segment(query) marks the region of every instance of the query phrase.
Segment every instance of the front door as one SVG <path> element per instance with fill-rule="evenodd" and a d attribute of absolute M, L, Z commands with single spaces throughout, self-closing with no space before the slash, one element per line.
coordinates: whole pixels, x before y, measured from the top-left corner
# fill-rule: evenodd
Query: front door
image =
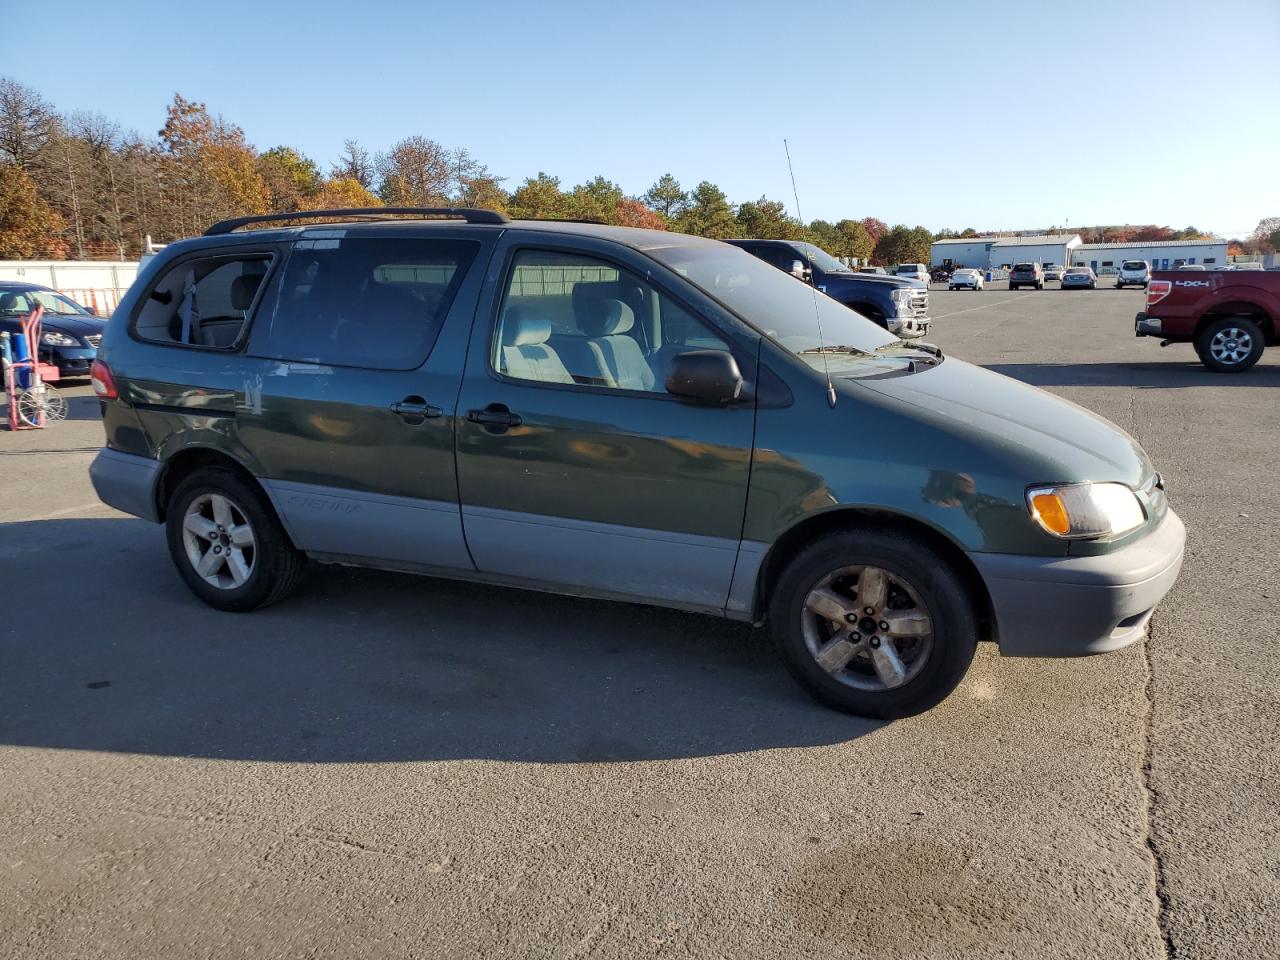
<path fill-rule="evenodd" d="M 472 570 L 461 529 L 453 454 L 456 403 L 466 345 L 489 243 L 475 237 L 365 233 L 358 228 L 307 230 L 293 248 L 275 294 L 270 321 L 256 325 L 249 351 L 261 358 L 261 372 L 239 419 L 241 438 L 260 464 L 266 487 L 297 546 L 307 552 L 406 565 Z"/>
<path fill-rule="evenodd" d="M 688 350 L 730 350 L 750 382 L 758 343 L 688 285 L 635 251 L 601 240 L 523 233 L 500 242 L 490 273 L 499 283 L 482 300 L 470 346 L 459 409 L 458 473 L 466 540 L 480 572 L 574 592 L 651 600 L 674 606 L 712 610 L 724 609 L 741 537 L 753 439 L 754 403 L 710 407 L 679 401 L 664 389 L 673 356 Z"/>

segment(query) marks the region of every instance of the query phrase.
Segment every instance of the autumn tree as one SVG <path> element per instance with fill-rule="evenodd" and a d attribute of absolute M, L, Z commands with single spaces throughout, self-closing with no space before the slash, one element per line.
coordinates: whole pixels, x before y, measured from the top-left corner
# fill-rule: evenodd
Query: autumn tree
<path fill-rule="evenodd" d="M 733 237 L 739 229 L 734 212 L 722 190 L 708 181 L 702 181 L 690 192 L 687 204 L 675 219 L 675 228 L 682 232 L 718 239 Z"/>
<path fill-rule="evenodd" d="M 352 177 L 338 177 L 324 181 L 315 193 L 302 198 L 297 210 L 323 210 L 364 208 L 382 206 L 381 200 L 367 189 L 360 181 Z"/>
<path fill-rule="evenodd" d="M 39 197 L 35 183 L 24 169 L 15 163 L 0 164 L 0 259 L 63 259 L 69 252 L 61 237 L 66 225 L 60 215 Z"/>
<path fill-rule="evenodd" d="M 512 193 L 509 206 L 509 213 L 514 219 L 561 219 L 568 215 L 567 197 L 560 189 L 560 179 L 540 171 L 536 177 L 528 178 Z"/>
<path fill-rule="evenodd" d="M 746 202 L 740 205 L 736 214 L 741 236 L 760 239 L 796 240 L 803 236 L 803 228 L 799 222 L 787 215 L 785 204 L 779 201 L 772 201 L 763 196 L 756 201 Z"/>
<path fill-rule="evenodd" d="M 842 219 L 836 223 L 836 229 L 841 238 L 841 245 L 837 255 L 855 258 L 861 261 L 868 261 L 872 255 L 874 243 L 863 222 L 850 219 Z"/>
<path fill-rule="evenodd" d="M 645 206 L 669 220 L 674 219 L 688 203 L 687 194 L 673 175 L 665 172 L 646 192 L 642 199 Z"/>
<path fill-rule="evenodd" d="M 37 162 L 54 131 L 56 115 L 51 105 L 35 91 L 10 78 L 0 78 L 0 161 L 7 162 L 26 168 Z"/>
<path fill-rule="evenodd" d="M 885 222 L 873 217 L 866 217 L 860 222 L 870 239 L 873 249 L 889 228 Z"/>
<path fill-rule="evenodd" d="M 269 189 L 256 167 L 256 157 L 240 128 L 210 115 L 204 104 L 187 100 L 177 93 L 166 112 L 166 122 L 159 135 L 169 159 L 177 216 L 183 233 L 198 233 L 213 220 L 238 215 L 267 213 L 270 207 Z"/>
<path fill-rule="evenodd" d="M 489 175 L 465 176 L 461 178 L 460 185 L 459 205 L 464 207 L 493 210 L 498 212 L 507 213 L 510 197 L 502 187 L 499 179 Z"/>
<path fill-rule="evenodd" d="M 256 157 L 256 169 L 268 189 L 271 212 L 286 212 L 300 209 L 304 199 L 314 196 L 322 187 L 323 179 L 315 162 L 288 146 L 276 146 Z"/>
<path fill-rule="evenodd" d="M 343 151 L 338 161 L 331 167 L 330 181 L 354 180 L 367 190 L 372 190 L 374 184 L 375 168 L 369 153 L 354 139 L 348 139 L 344 141 Z"/>
<path fill-rule="evenodd" d="M 668 230 L 668 221 L 666 217 L 650 208 L 640 199 L 624 197 L 618 202 L 614 222 L 621 226 L 660 230 Z"/>
<path fill-rule="evenodd" d="M 398 141 L 388 151 L 377 156 L 373 164 L 380 181 L 378 193 L 386 204 L 393 206 L 449 206 L 462 194 L 466 181 L 482 178 L 492 179 L 483 165 L 474 160 L 465 149 L 450 149 L 424 136 L 411 136 Z"/>

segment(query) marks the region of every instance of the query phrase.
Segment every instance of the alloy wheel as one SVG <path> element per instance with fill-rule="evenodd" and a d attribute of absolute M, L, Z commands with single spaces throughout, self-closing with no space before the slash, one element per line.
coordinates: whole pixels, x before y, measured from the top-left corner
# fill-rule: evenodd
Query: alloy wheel
<path fill-rule="evenodd" d="M 1212 338 L 1209 347 L 1211 356 L 1217 361 L 1225 365 L 1231 365 L 1243 362 L 1251 354 L 1253 347 L 1252 337 L 1249 332 L 1237 327 L 1227 327 L 1216 332 Z"/>
<path fill-rule="evenodd" d="M 195 497 L 188 506 L 183 519 L 183 541 L 187 557 L 196 573 L 212 586 L 226 591 L 242 587 L 252 575 L 257 557 L 257 541 L 250 521 L 242 508 L 224 494 L 208 493 Z"/>
<path fill-rule="evenodd" d="M 804 642 L 817 664 L 839 682 L 859 690 L 882 691 L 900 687 L 914 678 L 923 669 L 933 648 L 933 621 L 916 588 L 904 579 L 876 566 L 851 566 L 838 569 L 819 580 L 806 597 L 802 614 Z"/>

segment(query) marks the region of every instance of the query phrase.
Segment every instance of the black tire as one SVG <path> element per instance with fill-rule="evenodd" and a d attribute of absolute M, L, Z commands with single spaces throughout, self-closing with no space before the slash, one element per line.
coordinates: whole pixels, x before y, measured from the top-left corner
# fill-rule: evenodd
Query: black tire
<path fill-rule="evenodd" d="M 1035 289 L 1038 290 L 1043 290 L 1044 288 L 1044 282 L 1040 282 L 1035 285 Z"/>
<path fill-rule="evenodd" d="M 171 557 L 181 576 L 195 595 L 211 606 L 224 611 L 245 612 L 269 605 L 282 599 L 295 588 L 305 565 L 305 557 L 293 545 L 262 492 L 229 468 L 207 467 L 196 471 L 180 483 L 166 505 L 166 534 Z M 192 501 L 207 495 L 225 497 L 250 525 L 254 540 L 251 569 L 245 582 L 239 586 L 219 587 L 208 582 L 195 568 L 189 556 L 184 536 L 184 521 Z"/>
<path fill-rule="evenodd" d="M 1016 285 L 1011 283 L 1008 288 L 1011 291 L 1015 291 L 1020 288 Z"/>
<path fill-rule="evenodd" d="M 1216 319 L 1207 324 L 1196 337 L 1195 348 L 1204 366 L 1211 371 L 1221 373 L 1242 373 L 1256 364 L 1261 357 L 1265 346 L 1264 335 L 1259 325 L 1249 317 L 1239 316 L 1224 316 Z M 1249 346 L 1242 359 L 1232 362 L 1214 356 L 1214 340 L 1220 332 L 1225 335 L 1233 328 L 1249 338 Z"/>
<path fill-rule="evenodd" d="M 894 719 L 924 712 L 945 699 L 963 679 L 975 652 L 978 631 L 972 604 L 963 582 L 949 562 L 928 543 L 912 535 L 889 529 L 867 529 L 836 532 L 813 543 L 788 563 L 771 594 L 769 610 L 770 629 L 789 672 L 814 698 L 835 710 L 878 719 Z M 827 575 L 846 566 L 875 566 L 912 585 L 932 620 L 932 646 L 922 666 L 900 686 L 873 690 L 855 688 L 835 677 L 820 665 L 807 645 L 804 631 L 805 603 L 810 591 Z"/>

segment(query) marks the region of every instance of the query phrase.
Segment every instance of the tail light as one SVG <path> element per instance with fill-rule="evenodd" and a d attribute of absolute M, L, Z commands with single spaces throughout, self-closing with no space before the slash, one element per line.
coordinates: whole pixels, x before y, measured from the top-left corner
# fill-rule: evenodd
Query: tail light
<path fill-rule="evenodd" d="M 103 361 L 95 359 L 92 364 L 90 373 L 92 385 L 96 395 L 103 400 L 111 400 L 118 399 L 118 391 L 112 374 L 109 368 Z"/>
<path fill-rule="evenodd" d="M 1172 282 L 1167 280 L 1153 280 L 1148 283 L 1146 290 L 1146 306 L 1149 308 L 1157 304 L 1171 293 L 1172 289 Z"/>

